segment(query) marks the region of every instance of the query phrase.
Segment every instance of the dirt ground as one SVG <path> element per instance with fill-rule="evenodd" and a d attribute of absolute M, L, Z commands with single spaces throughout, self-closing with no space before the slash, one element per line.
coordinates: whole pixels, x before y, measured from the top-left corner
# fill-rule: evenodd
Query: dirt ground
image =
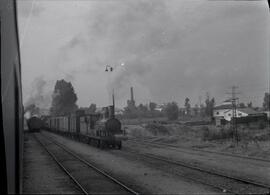
<path fill-rule="evenodd" d="M 138 125 L 124 125 L 124 129 L 126 130 L 127 134 L 131 138 L 139 138 L 148 139 L 154 142 L 157 142 L 173 144 L 177 146 L 183 146 L 192 148 L 196 148 L 208 150 L 221 152 L 225 152 L 242 155 L 270 159 L 270 128 L 269 126 L 263 129 L 249 129 L 245 129 L 239 128 L 240 140 L 237 144 L 229 135 L 223 139 L 213 139 L 209 140 L 204 138 L 204 130 L 205 126 L 191 126 L 176 124 L 153 124 L 146 123 Z M 206 126 L 212 132 L 217 131 L 215 126 Z"/>
<path fill-rule="evenodd" d="M 126 141 L 123 150 L 127 151 L 136 151 L 141 154 L 149 154 L 158 156 L 175 161 L 179 162 L 183 162 L 197 166 L 209 170 L 214 170 L 227 175 L 238 177 L 242 178 L 251 179 L 258 182 L 263 183 L 270 185 L 270 166 L 269 162 L 253 160 L 251 159 L 244 159 L 231 156 L 218 155 L 214 153 L 203 153 L 199 151 L 181 150 L 177 150 L 174 148 L 164 146 L 158 147 L 151 145 L 143 145 L 130 141 Z"/>
<path fill-rule="evenodd" d="M 217 190 L 211 187 L 190 181 L 190 180 L 171 174 L 166 171 L 156 169 L 138 160 L 133 160 L 113 154 L 118 151 L 113 152 L 99 149 L 82 143 L 76 142 L 61 136 L 46 132 L 42 132 L 45 134 L 51 136 L 59 142 L 63 144 L 76 153 L 81 156 L 85 159 L 93 163 L 100 168 L 109 173 L 113 176 L 125 182 L 129 186 L 135 190 L 139 191 L 143 194 L 218 194 Z"/>

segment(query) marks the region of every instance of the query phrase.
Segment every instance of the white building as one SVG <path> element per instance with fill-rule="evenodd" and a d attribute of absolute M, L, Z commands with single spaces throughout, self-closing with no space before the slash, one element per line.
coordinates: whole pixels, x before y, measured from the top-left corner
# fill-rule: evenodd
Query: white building
<path fill-rule="evenodd" d="M 267 116 L 268 120 L 270 119 L 270 111 L 264 111 L 264 112 Z"/>
<path fill-rule="evenodd" d="M 251 116 L 249 115 L 254 115 L 259 114 L 258 112 L 250 108 L 236 108 L 236 116 L 237 118 Z M 228 110 L 223 112 L 223 118 L 227 121 L 231 121 L 233 114 L 233 110 L 231 109 Z"/>
<path fill-rule="evenodd" d="M 232 108 L 232 103 L 228 100 L 226 101 L 225 101 L 220 105 L 214 107 L 213 113 L 213 117 L 223 117 L 224 119 L 226 112 L 229 112 L 227 111 L 232 110 L 233 106 Z"/>
<path fill-rule="evenodd" d="M 124 110 L 119 108 L 115 108 L 115 115 L 123 115 L 124 111 Z"/>
<path fill-rule="evenodd" d="M 232 120 L 233 114 L 233 107 L 230 101 L 226 101 L 222 103 L 222 104 L 215 107 L 214 108 L 213 112 L 213 116 L 215 119 L 216 125 L 221 125 L 222 121 L 221 123 L 222 120 L 226 122 L 226 121 L 229 122 Z M 256 116 L 261 115 L 261 113 L 256 111 L 251 108 L 236 108 L 236 117 L 238 118 L 250 116 Z"/>
<path fill-rule="evenodd" d="M 166 104 L 162 103 L 164 104 L 160 104 L 156 105 L 156 106 L 155 110 L 158 111 L 160 111 L 161 113 L 162 109 L 163 111 L 166 106 Z M 149 107 L 149 109 L 150 109 L 150 108 Z"/>

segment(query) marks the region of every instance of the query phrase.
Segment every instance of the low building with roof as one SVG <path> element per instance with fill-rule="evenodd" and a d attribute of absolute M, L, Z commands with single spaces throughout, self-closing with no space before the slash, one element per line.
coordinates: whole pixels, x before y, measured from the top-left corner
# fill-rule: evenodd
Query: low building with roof
<path fill-rule="evenodd" d="M 222 104 L 215 107 L 214 106 L 213 112 L 213 116 L 215 120 L 215 122 L 217 126 L 221 125 L 225 125 L 227 123 L 231 122 L 231 121 L 233 117 L 233 107 L 231 103 L 232 102 L 226 101 L 222 103 Z M 265 113 L 256 111 L 252 108 L 246 107 L 248 108 L 241 108 L 237 107 L 236 110 L 236 114 L 237 122 L 240 123 L 244 123 L 255 122 L 261 120 L 265 120 L 267 119 L 267 115 Z"/>

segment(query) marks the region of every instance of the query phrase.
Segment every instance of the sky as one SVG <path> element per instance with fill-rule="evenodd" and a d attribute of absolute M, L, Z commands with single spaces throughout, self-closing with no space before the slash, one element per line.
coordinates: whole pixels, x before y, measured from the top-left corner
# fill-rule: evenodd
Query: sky
<path fill-rule="evenodd" d="M 252 101 L 255 106 L 262 106 L 264 93 L 269 90 L 269 34 L 269 9 L 266 1 L 217 1 L 195 0 L 58 0 L 18 0 L 19 33 L 21 52 L 23 95 L 23 101 L 25 105 L 34 103 L 43 108 L 49 108 L 51 103 L 52 91 L 57 80 L 64 79 L 72 83 L 78 98 L 77 104 L 82 107 L 86 107 L 93 103 L 103 107 L 111 103 L 112 90 L 115 94 L 117 107 L 123 107 L 130 96 L 130 87 L 133 86 L 136 104 L 153 101 L 160 104 L 172 101 L 176 101 L 180 107 L 184 107 L 185 98 L 188 97 L 192 106 L 204 101 L 207 93 L 216 99 L 217 104 L 227 99 L 232 86 L 238 86 L 240 102 L 247 102 Z M 106 64 L 115 68 L 112 72 L 105 72 Z"/>

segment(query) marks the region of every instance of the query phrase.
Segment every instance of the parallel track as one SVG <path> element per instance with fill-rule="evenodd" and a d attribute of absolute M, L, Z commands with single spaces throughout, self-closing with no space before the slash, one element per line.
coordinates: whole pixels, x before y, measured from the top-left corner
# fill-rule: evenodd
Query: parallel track
<path fill-rule="evenodd" d="M 125 191 L 125 194 L 132 194 L 139 195 L 139 193 L 134 190 L 130 188 L 120 181 L 97 167 L 94 165 L 83 159 L 73 152 L 61 144 L 60 144 L 54 140 L 51 139 L 44 135 L 42 135 L 42 137 L 51 143 L 57 146 L 62 149 L 62 151 L 66 152 L 67 153 L 71 156 L 78 162 L 85 165 L 93 171 L 93 170 L 97 173 L 102 176 L 104 181 L 105 178 L 113 183 L 119 188 L 120 186 L 122 192 Z M 91 192 L 89 193 L 86 187 L 81 182 L 80 183 L 78 178 L 76 179 L 72 174 L 63 164 L 56 155 L 51 152 L 45 144 L 35 135 L 34 136 L 36 139 L 47 152 L 63 170 L 73 181 L 81 190 L 84 194 L 92 194 Z M 93 181 L 91 181 L 86 181 L 90 183 Z M 116 194 L 121 194 L 118 192 L 116 192 Z M 101 192 L 102 194 L 105 192 Z M 96 181 L 94 181 L 94 182 L 98 182 Z"/>
<path fill-rule="evenodd" d="M 190 154 L 190 153 L 201 152 L 205 153 L 216 154 L 222 156 L 227 156 L 234 157 L 242 159 L 254 160 L 256 161 L 269 162 L 270 164 L 270 160 L 268 159 L 261 158 L 251 157 L 240 155 L 232 154 L 223 152 L 219 152 L 206 150 L 191 148 L 189 148 L 181 146 L 177 146 L 172 144 L 168 144 L 159 142 L 155 142 L 138 139 L 130 139 L 127 141 L 140 144 L 150 145 L 159 147 L 161 146 L 165 146 L 172 150 L 178 151 Z"/>
<path fill-rule="evenodd" d="M 155 155 L 142 153 L 135 151 L 128 150 L 127 153 L 137 155 L 143 157 L 141 158 L 146 158 L 163 162 L 167 163 L 169 165 L 173 165 L 179 167 L 184 167 L 193 170 L 201 172 L 209 176 L 211 176 L 223 178 L 227 180 L 235 185 L 238 183 L 243 186 L 244 185 L 250 186 L 251 185 L 261 190 L 263 190 L 258 193 L 256 191 L 255 194 L 269 194 L 270 192 L 270 185 L 256 182 L 248 179 L 245 179 L 232 176 L 217 172 L 218 171 L 209 170 L 183 162 L 179 161 L 176 161 L 160 157 Z M 220 185 L 216 185 L 203 180 L 197 179 L 191 177 L 187 177 L 187 179 L 193 180 L 193 181 L 202 183 L 203 184 L 211 186 L 224 192 L 228 192 L 234 194 L 246 194 L 247 192 L 243 193 L 241 192 L 237 192 L 237 191 L 222 187 Z"/>
<path fill-rule="evenodd" d="M 70 173 L 60 162 L 53 153 L 49 151 L 47 147 L 35 136 L 37 135 L 34 135 L 34 137 L 45 150 L 53 159 L 58 165 L 71 179 L 80 189 L 83 193 L 84 194 L 88 194 L 87 192 L 76 179 L 76 178 L 73 177 Z"/>

